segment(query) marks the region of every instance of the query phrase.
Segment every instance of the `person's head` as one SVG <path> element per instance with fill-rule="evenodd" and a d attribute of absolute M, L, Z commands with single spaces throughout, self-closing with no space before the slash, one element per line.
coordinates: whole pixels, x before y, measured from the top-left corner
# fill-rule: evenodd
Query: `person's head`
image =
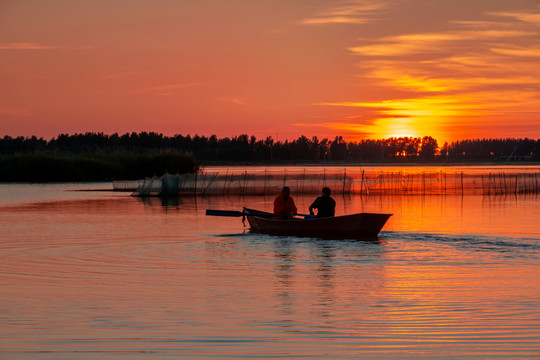
<path fill-rule="evenodd" d="M 285 199 L 289 197 L 290 195 L 290 188 L 286 186 L 285 185 L 282 189 L 281 193 L 282 195 Z"/>
<path fill-rule="evenodd" d="M 326 187 L 323 187 L 322 191 L 322 195 L 325 196 L 329 196 L 331 195 L 331 191 L 330 188 Z"/>

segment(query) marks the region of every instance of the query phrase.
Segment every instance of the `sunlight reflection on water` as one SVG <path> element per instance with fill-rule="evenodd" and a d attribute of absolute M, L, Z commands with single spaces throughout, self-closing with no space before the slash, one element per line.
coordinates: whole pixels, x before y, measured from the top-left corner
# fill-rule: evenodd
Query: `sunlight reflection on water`
<path fill-rule="evenodd" d="M 403 359 L 430 358 L 538 358 L 540 354 L 539 198 L 530 196 L 500 198 L 472 197 L 398 197 L 338 198 L 338 213 L 370 211 L 395 213 L 377 241 L 342 241 L 249 234 L 238 218 L 204 217 L 205 208 L 240 209 L 246 205 L 268 211 L 272 198 L 189 198 L 166 204 L 158 199 L 136 199 L 124 194 L 88 192 L 71 194 L 59 201 L 11 202 L 0 207 L 0 284 L 0 357 L 12 359 L 89 359 L 170 357 L 183 358 L 310 358 L 319 359 L 396 358 Z M 307 208 L 312 198 L 296 198 L 300 208 Z"/>

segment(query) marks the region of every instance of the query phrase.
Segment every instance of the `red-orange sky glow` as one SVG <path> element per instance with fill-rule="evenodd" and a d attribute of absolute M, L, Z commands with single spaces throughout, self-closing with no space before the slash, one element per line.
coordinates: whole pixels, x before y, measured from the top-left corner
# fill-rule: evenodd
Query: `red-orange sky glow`
<path fill-rule="evenodd" d="M 179 134 L 233 136 L 246 133 L 261 138 L 271 136 L 280 140 L 296 138 L 301 135 L 333 138 L 340 134 L 348 140 L 397 136 L 432 136 L 442 142 L 473 138 L 540 137 L 540 3 L 536 0 L 408 0 L 335 1 L 331 0 L 243 0 L 157 1 L 137 0 L 77 1 L 68 0 L 0 0 L 0 135 L 53 137 L 61 133 L 154 131 L 169 135 Z"/>

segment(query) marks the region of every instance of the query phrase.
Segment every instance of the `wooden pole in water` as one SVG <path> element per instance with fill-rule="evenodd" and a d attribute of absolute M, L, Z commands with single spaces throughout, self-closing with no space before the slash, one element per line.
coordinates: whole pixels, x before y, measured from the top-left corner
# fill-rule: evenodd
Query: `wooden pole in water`
<path fill-rule="evenodd" d="M 198 194 L 197 193 L 197 186 L 198 176 L 198 172 L 199 171 L 195 172 L 194 190 L 194 195 Z"/>
<path fill-rule="evenodd" d="M 267 170 L 265 167 L 264 176 L 263 192 L 263 196 L 266 195 L 267 178 Z"/>
<path fill-rule="evenodd" d="M 222 194 L 225 194 L 227 182 L 228 174 L 228 169 L 226 169 L 226 173 L 224 179 L 222 191 Z"/>
<path fill-rule="evenodd" d="M 363 189 L 364 175 L 364 171 L 362 168 L 361 177 L 360 192 L 361 195 L 363 191 Z"/>
<path fill-rule="evenodd" d="M 461 191 L 462 195 L 464 194 L 464 190 L 463 177 L 463 172 L 461 172 Z"/>
<path fill-rule="evenodd" d="M 402 171 L 402 178 L 404 193 L 405 195 L 408 191 L 408 174 L 404 174 Z"/>
<path fill-rule="evenodd" d="M 444 193 L 446 196 L 447 192 L 447 174 L 448 173 L 444 172 Z"/>
<path fill-rule="evenodd" d="M 343 177 L 343 186 L 342 193 L 345 194 L 346 177 L 346 168 L 344 168 Z"/>
<path fill-rule="evenodd" d="M 303 171 L 302 184 L 302 193 L 304 193 L 305 189 L 304 191 L 304 186 L 306 175 L 306 170 L 304 167 Z"/>

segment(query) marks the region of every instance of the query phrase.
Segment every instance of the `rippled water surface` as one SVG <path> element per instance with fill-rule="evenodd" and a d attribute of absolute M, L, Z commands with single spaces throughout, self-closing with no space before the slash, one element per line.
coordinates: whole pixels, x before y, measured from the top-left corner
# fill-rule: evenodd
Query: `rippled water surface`
<path fill-rule="evenodd" d="M 478 196 L 336 197 L 339 214 L 364 211 L 394 213 L 377 241 L 333 240 L 255 235 L 245 229 L 240 218 L 205 217 L 206 208 L 240 210 L 244 206 L 270 211 L 272 197 L 219 197 L 166 200 L 132 198 L 128 194 L 98 190 L 111 188 L 111 184 L 57 184 L 49 185 L 0 185 L 0 359 L 131 359 L 168 358 L 234 359 L 249 358 L 380 359 L 540 359 L 540 199 L 538 195 L 495 197 Z M 306 212 L 312 198 L 296 198 L 298 207 Z"/>

